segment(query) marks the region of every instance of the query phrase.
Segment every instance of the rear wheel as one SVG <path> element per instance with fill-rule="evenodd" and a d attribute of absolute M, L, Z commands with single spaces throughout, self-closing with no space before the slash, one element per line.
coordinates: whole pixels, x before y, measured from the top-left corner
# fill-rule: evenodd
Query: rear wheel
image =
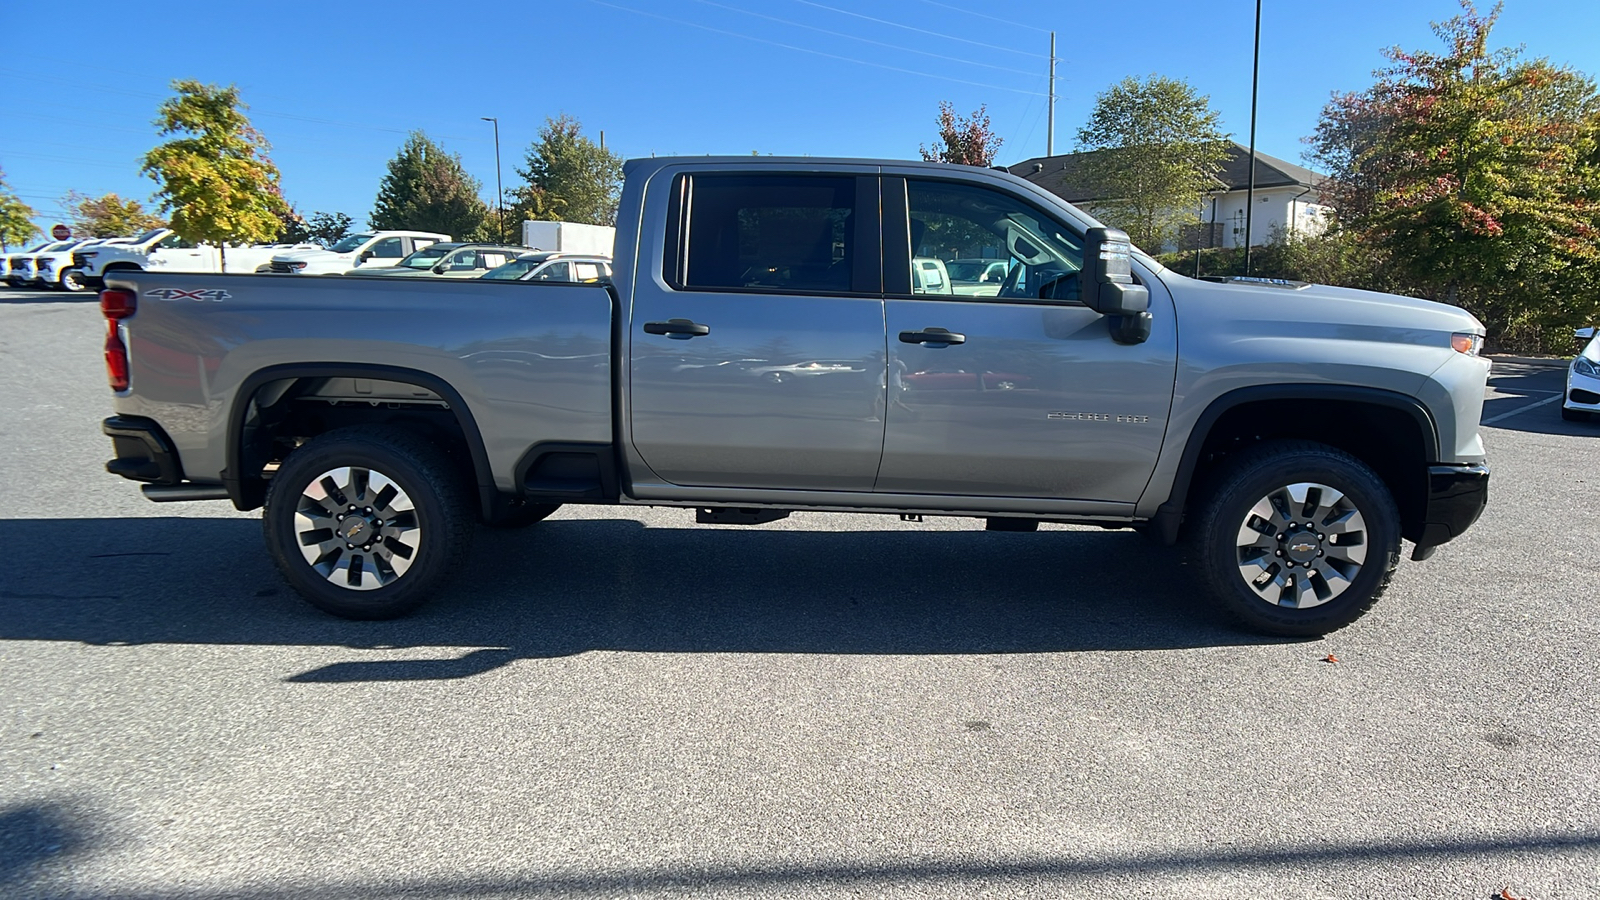
<path fill-rule="evenodd" d="M 339 429 L 312 439 L 289 455 L 272 480 L 262 521 L 268 549 L 285 579 L 312 605 L 335 616 L 354 619 L 384 619 L 406 614 L 421 605 L 440 587 L 466 551 L 473 519 L 462 477 L 436 447 L 411 432 L 386 426 Z"/>
<path fill-rule="evenodd" d="M 1319 443 L 1288 441 L 1268 443 L 1236 455 L 1219 471 L 1195 527 L 1194 548 L 1198 567 L 1211 595 L 1225 615 L 1255 631 L 1284 636 L 1317 636 L 1345 627 L 1372 607 L 1387 586 L 1400 557 L 1399 512 L 1386 484 L 1366 465 L 1351 455 Z"/>

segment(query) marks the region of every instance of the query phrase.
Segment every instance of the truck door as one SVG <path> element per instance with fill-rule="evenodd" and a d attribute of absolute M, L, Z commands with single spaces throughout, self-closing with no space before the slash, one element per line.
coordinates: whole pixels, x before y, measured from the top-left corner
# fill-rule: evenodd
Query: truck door
<path fill-rule="evenodd" d="M 633 449 L 659 478 L 671 484 L 739 488 L 871 491 L 882 449 L 885 388 L 885 351 L 876 168 L 862 166 L 860 174 L 684 173 L 651 185 L 647 207 L 667 208 L 666 239 L 658 260 L 642 250 L 634 283 L 629 331 L 629 419 Z"/>
<path fill-rule="evenodd" d="M 1076 301 L 1076 273 L 1082 266 L 1082 236 L 1022 198 L 988 188 L 935 179 L 884 179 L 886 319 L 890 370 L 884 455 L 875 491 L 899 493 L 929 493 L 1133 503 L 1153 472 L 1170 409 L 1175 375 L 1175 331 L 1169 298 L 1159 285 L 1150 286 L 1155 328 L 1146 344 L 1126 345 L 1112 341 L 1105 319 Z M 914 268 L 939 260 L 953 273 L 987 273 L 992 267 L 947 264 L 982 259 L 1003 261 L 1006 274 L 995 296 L 977 294 L 978 285 L 914 277 Z"/>

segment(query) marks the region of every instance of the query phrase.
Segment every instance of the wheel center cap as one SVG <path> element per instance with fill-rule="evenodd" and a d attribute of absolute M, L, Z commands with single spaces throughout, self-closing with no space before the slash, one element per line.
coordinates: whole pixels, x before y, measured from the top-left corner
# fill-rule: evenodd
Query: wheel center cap
<path fill-rule="evenodd" d="M 1321 547 L 1321 542 L 1312 531 L 1298 530 L 1288 534 L 1282 544 L 1285 556 L 1292 561 L 1298 563 L 1307 563 L 1316 558 Z"/>
<path fill-rule="evenodd" d="M 364 517 L 352 516 L 339 525 L 338 531 L 342 539 L 348 543 L 363 544 L 371 540 L 375 530 L 371 522 Z"/>

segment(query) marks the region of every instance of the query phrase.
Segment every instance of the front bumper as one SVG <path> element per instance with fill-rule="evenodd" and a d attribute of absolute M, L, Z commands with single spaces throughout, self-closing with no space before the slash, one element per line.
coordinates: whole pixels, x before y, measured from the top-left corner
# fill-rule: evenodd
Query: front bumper
<path fill-rule="evenodd" d="M 1436 547 L 1458 537 L 1477 521 L 1487 503 L 1490 470 L 1486 464 L 1445 464 L 1428 466 L 1427 494 L 1423 525 L 1412 556 L 1414 560 L 1427 559 Z"/>

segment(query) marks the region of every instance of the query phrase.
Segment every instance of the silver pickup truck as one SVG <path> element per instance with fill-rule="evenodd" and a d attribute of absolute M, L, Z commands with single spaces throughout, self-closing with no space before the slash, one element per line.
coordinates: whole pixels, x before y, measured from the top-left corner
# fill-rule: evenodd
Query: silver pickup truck
<path fill-rule="evenodd" d="M 1225 614 L 1256 631 L 1320 635 L 1358 619 L 1384 591 L 1407 539 L 1420 560 L 1473 524 L 1486 502 L 1488 471 L 1478 429 L 1487 375 L 1480 322 L 1458 308 L 1403 297 L 1293 283 L 1216 283 L 1186 278 L 1131 248 L 1125 237 L 1028 182 L 996 170 L 913 162 L 766 158 L 658 158 L 627 164 L 611 283 L 577 284 L 360 278 L 296 281 L 249 275 L 106 274 L 107 359 L 117 414 L 103 424 L 116 449 L 107 470 L 140 482 L 152 501 L 228 499 L 241 511 L 262 507 L 266 545 L 287 581 L 319 609 L 350 618 L 396 617 L 423 603 L 461 558 L 475 525 L 527 526 L 567 503 L 686 506 L 707 524 L 762 524 L 802 510 L 985 518 L 989 530 L 1032 531 L 1042 522 L 1140 529 L 1157 541 L 1189 547 L 1197 577 Z M 912 274 L 914 260 L 1001 260 L 1005 276 L 992 296 L 937 292 Z"/>

